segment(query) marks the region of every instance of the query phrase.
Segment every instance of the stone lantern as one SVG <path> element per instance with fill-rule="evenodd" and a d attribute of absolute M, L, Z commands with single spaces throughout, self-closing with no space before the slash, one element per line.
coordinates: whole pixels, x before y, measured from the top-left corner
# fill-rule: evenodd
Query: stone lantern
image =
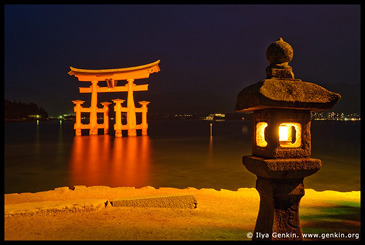
<path fill-rule="evenodd" d="M 252 155 L 243 157 L 243 163 L 248 170 L 257 176 L 256 187 L 260 195 L 260 207 L 256 223 L 253 239 L 284 240 L 302 240 L 302 232 L 299 220 L 299 203 L 304 194 L 304 188 L 303 179 L 317 172 L 321 167 L 321 160 L 310 158 L 311 152 L 311 111 L 330 110 L 339 100 L 341 95 L 329 91 L 318 85 L 295 78 L 292 69 L 288 64 L 293 59 L 293 48 L 281 38 L 269 46 L 266 52 L 266 56 L 270 64 L 266 69 L 266 79 L 243 89 L 237 96 L 236 111 L 241 112 L 253 112 L 252 120 L 253 126 Z"/>

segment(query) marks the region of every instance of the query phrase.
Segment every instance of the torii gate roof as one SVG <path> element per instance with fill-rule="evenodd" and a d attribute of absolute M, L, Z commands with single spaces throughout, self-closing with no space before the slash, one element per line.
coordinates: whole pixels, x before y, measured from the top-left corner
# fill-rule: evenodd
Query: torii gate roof
<path fill-rule="evenodd" d="M 116 80 L 139 79 L 148 78 L 149 74 L 160 71 L 159 64 L 160 60 L 155 61 L 155 62 L 139 66 L 123 68 L 109 69 L 101 69 L 97 70 L 83 69 L 75 68 L 70 66 L 71 71 L 68 72 L 69 75 L 73 75 L 78 78 L 79 81 L 91 81 L 95 80 L 98 81 L 102 81 L 110 79 Z"/>

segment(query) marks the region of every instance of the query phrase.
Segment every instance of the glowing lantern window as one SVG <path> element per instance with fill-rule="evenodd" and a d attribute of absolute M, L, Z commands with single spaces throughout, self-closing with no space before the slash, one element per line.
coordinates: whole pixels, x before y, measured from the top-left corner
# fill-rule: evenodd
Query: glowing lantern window
<path fill-rule="evenodd" d="M 281 147 L 300 147 L 301 145 L 301 127 L 300 123 L 283 123 L 279 125 L 279 143 Z"/>
<path fill-rule="evenodd" d="M 279 129 L 279 141 L 285 142 L 289 141 L 289 129 L 291 129 L 287 126 L 280 126 Z"/>
<path fill-rule="evenodd" d="M 258 122 L 256 125 L 256 145 L 260 147 L 266 147 L 267 145 L 267 143 L 265 139 L 265 128 L 269 125 L 265 122 Z"/>

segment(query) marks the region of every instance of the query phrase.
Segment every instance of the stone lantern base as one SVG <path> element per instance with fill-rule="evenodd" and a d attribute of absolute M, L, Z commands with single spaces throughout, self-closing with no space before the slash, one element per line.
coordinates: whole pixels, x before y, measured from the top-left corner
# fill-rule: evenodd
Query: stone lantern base
<path fill-rule="evenodd" d="M 243 163 L 249 171 L 257 175 L 256 188 L 260 195 L 260 207 L 253 236 L 253 240 L 302 240 L 302 232 L 299 219 L 299 203 L 301 199 L 305 194 L 303 181 L 304 177 L 311 175 L 318 171 L 321 167 L 321 160 L 310 158 L 288 159 L 266 159 L 254 156 L 243 156 Z"/>

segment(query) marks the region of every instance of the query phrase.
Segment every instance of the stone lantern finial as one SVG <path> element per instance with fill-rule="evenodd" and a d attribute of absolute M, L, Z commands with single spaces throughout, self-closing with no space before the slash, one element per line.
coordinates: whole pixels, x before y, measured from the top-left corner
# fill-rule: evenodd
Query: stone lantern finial
<path fill-rule="evenodd" d="M 270 64 L 266 69 L 266 74 L 268 79 L 272 78 L 285 79 L 294 79 L 294 75 L 291 67 L 287 64 L 293 59 L 293 50 L 291 46 L 280 37 L 279 40 L 271 44 L 267 49 L 266 53 L 266 57 Z"/>

